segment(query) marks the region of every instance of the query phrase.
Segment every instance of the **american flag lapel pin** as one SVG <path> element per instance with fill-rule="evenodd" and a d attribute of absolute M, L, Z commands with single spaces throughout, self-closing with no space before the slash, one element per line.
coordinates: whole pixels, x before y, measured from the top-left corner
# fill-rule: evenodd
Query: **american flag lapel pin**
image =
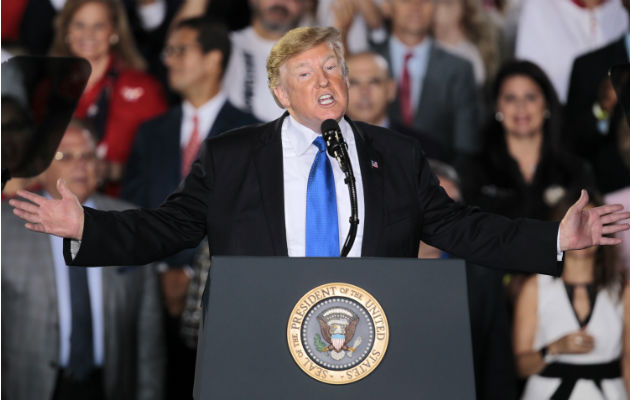
<path fill-rule="evenodd" d="M 371 167 L 377 169 L 379 168 L 378 162 L 374 160 L 371 160 Z"/>

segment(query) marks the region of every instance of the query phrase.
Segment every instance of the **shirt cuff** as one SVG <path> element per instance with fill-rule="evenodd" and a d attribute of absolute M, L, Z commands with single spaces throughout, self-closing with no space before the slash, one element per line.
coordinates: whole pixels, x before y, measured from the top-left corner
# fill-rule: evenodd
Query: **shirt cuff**
<path fill-rule="evenodd" d="M 144 30 L 149 31 L 153 30 L 159 27 L 163 22 L 165 18 L 166 14 L 166 4 L 165 0 L 157 0 L 150 4 L 143 5 L 139 5 L 138 8 L 139 19 Z"/>
<path fill-rule="evenodd" d="M 70 251 L 72 259 L 73 260 L 75 259 L 80 249 L 81 243 L 81 241 L 79 240 L 70 239 Z"/>
<path fill-rule="evenodd" d="M 559 262 L 563 261 L 563 257 L 564 253 L 561 249 L 560 246 L 560 231 L 558 231 L 557 240 L 557 261 Z"/>

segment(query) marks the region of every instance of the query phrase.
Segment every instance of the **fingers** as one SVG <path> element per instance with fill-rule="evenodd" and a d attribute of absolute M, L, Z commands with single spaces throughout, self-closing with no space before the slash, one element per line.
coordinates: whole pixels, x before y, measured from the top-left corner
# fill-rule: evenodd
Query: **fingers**
<path fill-rule="evenodd" d="M 602 230 L 602 234 L 605 235 L 612 234 L 630 229 L 630 225 L 628 224 L 618 224 L 614 225 L 608 225 L 603 227 Z"/>
<path fill-rule="evenodd" d="M 600 240 L 599 244 L 602 245 L 616 245 L 621 244 L 622 240 L 619 238 L 614 238 L 602 237 Z"/>
<path fill-rule="evenodd" d="M 44 197 L 28 191 L 24 190 L 19 190 L 17 193 L 18 196 L 26 199 L 29 200 L 34 203 L 40 205 L 43 201 L 47 200 Z"/>
<path fill-rule="evenodd" d="M 32 231 L 43 233 L 48 233 L 45 229 L 41 224 L 37 224 L 27 223 L 26 222 L 25 227 L 28 229 Z"/>
<path fill-rule="evenodd" d="M 33 204 L 33 203 L 11 199 L 8 203 L 16 209 L 17 209 L 25 211 L 29 213 L 37 213 L 39 210 L 39 206 Z"/>
<path fill-rule="evenodd" d="M 609 224 L 617 222 L 626 219 L 630 218 L 630 212 L 624 212 L 620 213 L 617 213 L 605 215 L 600 218 L 601 223 L 605 225 L 605 224 Z"/>
<path fill-rule="evenodd" d="M 39 215 L 21 210 L 21 209 L 16 208 L 14 209 L 13 210 L 14 214 L 28 222 L 38 224 L 42 221 Z"/>
<path fill-rule="evenodd" d="M 605 205 L 596 207 L 591 210 L 594 211 L 599 215 L 604 215 L 614 213 L 623 210 L 623 206 L 620 204 L 614 204 L 610 205 Z"/>

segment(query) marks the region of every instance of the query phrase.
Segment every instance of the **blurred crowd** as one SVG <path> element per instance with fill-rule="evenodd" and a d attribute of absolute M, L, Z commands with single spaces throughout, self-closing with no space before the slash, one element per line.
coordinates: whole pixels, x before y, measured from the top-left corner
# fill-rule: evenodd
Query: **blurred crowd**
<path fill-rule="evenodd" d="M 271 47 L 287 31 L 298 26 L 331 25 L 340 30 L 345 46 L 350 91 L 348 117 L 419 139 L 442 186 L 452 199 L 512 218 L 559 219 L 585 187 L 593 205 L 619 202 L 630 210 L 630 128 L 607 72 L 612 65 L 630 63 L 630 0 L 13 0 L 2 2 L 2 61 L 21 55 L 80 56 L 89 62 L 92 73 L 50 168 L 38 178 L 10 180 L 2 194 L 4 201 L 24 187 L 57 197 L 56 181 L 61 176 L 84 204 L 103 209 L 159 206 L 187 173 L 204 140 L 240 126 L 274 120 L 283 114 L 268 88 L 266 64 Z M 2 201 L 2 398 L 23 399 L 71 398 L 136 399 L 191 399 L 200 302 L 210 266 L 208 242 L 146 267 L 92 268 L 81 276 L 68 272 L 57 240 L 27 232 Z M 625 232 L 622 246 L 566 252 L 562 277 L 530 276 L 467 265 L 476 390 L 479 399 L 626 399 L 630 390 L 630 235 Z M 444 258 L 450 255 L 422 243 L 419 258 Z"/>

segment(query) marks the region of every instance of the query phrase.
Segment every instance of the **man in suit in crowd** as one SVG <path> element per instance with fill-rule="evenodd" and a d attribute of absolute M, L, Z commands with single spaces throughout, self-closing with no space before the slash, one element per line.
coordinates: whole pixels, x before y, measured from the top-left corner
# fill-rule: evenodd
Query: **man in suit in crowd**
<path fill-rule="evenodd" d="M 387 114 L 387 106 L 393 102 L 396 97 L 396 84 L 389 71 L 389 65 L 384 57 L 376 53 L 370 51 L 353 54 L 347 58 L 349 85 L 349 98 L 347 115 L 354 121 L 360 121 L 379 126 L 389 128 L 397 132 L 414 137 L 419 140 L 427 158 L 441 159 L 445 156 L 441 144 L 430 136 L 411 127 L 406 126 L 395 120 L 389 118 Z"/>
<path fill-rule="evenodd" d="M 573 64 L 566 110 L 567 120 L 566 140 L 573 146 L 575 151 L 593 164 L 600 192 L 607 193 L 630 185 L 630 174 L 619 153 L 617 141 L 618 137 L 616 130 L 618 123 L 614 118 L 624 118 L 620 109 L 616 110 L 617 98 L 607 73 L 612 66 L 630 62 L 630 32 L 625 32 L 620 38 L 605 46 L 577 58 Z M 630 0 L 623 0 L 623 4 L 630 16 Z"/>
<path fill-rule="evenodd" d="M 403 124 L 426 133 L 439 142 L 445 148 L 448 162 L 458 161 L 464 156 L 478 152 L 481 145 L 478 131 L 480 118 L 480 96 L 475 83 L 472 65 L 466 60 L 450 53 L 440 47 L 430 38 L 429 32 L 435 10 L 435 0 L 388 0 L 388 6 L 391 12 L 391 33 L 389 39 L 382 44 L 373 45 L 372 49 L 387 59 L 398 85 L 398 97 L 389 107 L 389 117 Z"/>
<path fill-rule="evenodd" d="M 164 61 L 167 67 L 170 87 L 182 97 L 182 103 L 172 108 L 166 113 L 141 125 L 137 134 L 127 168 L 121 195 L 122 198 L 142 207 L 158 207 L 187 174 L 203 140 L 238 127 L 258 122 L 253 116 L 239 110 L 231 104 L 222 88 L 222 80 L 230 54 L 231 46 L 227 30 L 223 25 L 201 17 L 182 20 L 177 23 L 168 38 L 164 54 Z M 190 267 L 193 262 L 194 249 L 188 249 L 168 258 L 160 264 L 163 298 L 166 308 L 168 361 L 167 376 L 169 398 L 179 398 L 192 392 L 195 352 L 183 344 L 179 336 L 179 321 L 191 275 Z"/>
<path fill-rule="evenodd" d="M 161 399 L 163 395 L 163 378 L 165 359 L 163 343 L 161 310 L 155 273 L 151 267 L 74 268 L 66 266 L 60 248 L 62 240 L 52 236 L 48 237 L 24 230 L 21 220 L 13 215 L 8 204 L 2 203 L 2 397 L 19 400 L 62 399 Z M 46 196 L 59 197 L 54 184 L 62 177 L 81 203 L 103 210 L 125 210 L 131 205 L 95 193 L 99 179 L 95 139 L 82 123 L 73 120 L 67 130 L 51 165 L 40 177 Z"/>
<path fill-rule="evenodd" d="M 61 200 L 50 200 L 26 191 L 17 192 L 25 200 L 10 200 L 16 214 L 27 221 L 26 228 L 63 237 L 66 262 L 79 265 L 108 264 L 115 262 L 141 263 L 161 258 L 187 247 L 194 247 L 207 235 L 211 254 L 222 255 L 279 256 L 339 256 L 341 244 L 350 224 L 349 195 L 344 186 L 344 175 L 335 159 L 326 155 L 325 143 L 320 135 L 322 123 L 330 119 L 337 121 L 348 148 L 349 160 L 355 170 L 359 222 L 356 238 L 348 256 L 417 257 L 420 240 L 475 263 L 496 267 L 559 275 L 562 267 L 557 263 L 562 251 L 599 244 L 617 244 L 620 240 L 602 236 L 630 228 L 616 222 L 630 217 L 619 205 L 584 209 L 589 199 L 585 192 L 559 223 L 523 219 L 513 220 L 456 204 L 441 189 L 417 141 L 389 130 L 344 118 L 348 102 L 347 70 L 337 29 L 313 27 L 293 29 L 275 44 L 267 63 L 269 86 L 277 102 L 288 110 L 281 118 L 264 125 L 245 127 L 207 141 L 183 183 L 157 210 L 131 210 L 120 213 L 104 212 L 81 206 L 68 188 L 60 181 Z"/>

